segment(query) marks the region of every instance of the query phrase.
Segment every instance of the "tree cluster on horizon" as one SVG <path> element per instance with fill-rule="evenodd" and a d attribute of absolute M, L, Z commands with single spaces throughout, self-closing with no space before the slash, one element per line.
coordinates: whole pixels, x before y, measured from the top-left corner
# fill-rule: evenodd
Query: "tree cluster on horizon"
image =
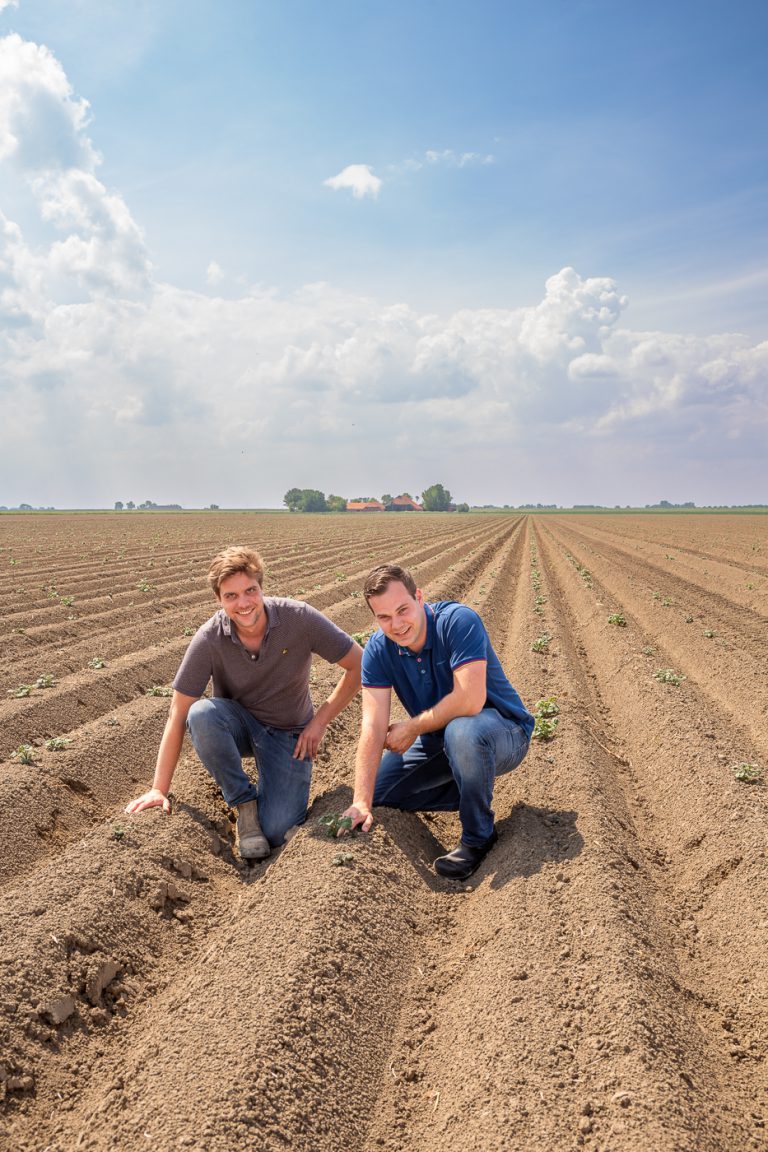
<path fill-rule="evenodd" d="M 330 495 L 326 498 L 322 490 L 291 488 L 285 494 L 283 502 L 291 512 L 347 511 L 348 501 L 346 497 Z M 421 493 L 422 506 L 427 511 L 448 511 L 452 510 L 467 512 L 469 508 L 468 504 L 453 505 L 450 491 L 441 484 L 436 482 Z M 385 506 L 391 503 L 394 497 L 389 493 L 385 493 L 379 498 L 368 496 L 358 496 L 351 499 L 353 503 L 379 502 Z M 410 493 L 404 492 L 399 495 L 412 499 Z"/>

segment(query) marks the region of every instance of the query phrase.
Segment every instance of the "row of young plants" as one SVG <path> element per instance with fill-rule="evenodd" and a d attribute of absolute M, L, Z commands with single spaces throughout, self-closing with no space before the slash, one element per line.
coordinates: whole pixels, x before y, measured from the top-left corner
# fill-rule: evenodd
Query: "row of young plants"
<path fill-rule="evenodd" d="M 685 675 L 670 668 L 658 668 L 654 674 L 654 678 L 661 683 L 678 686 L 686 679 Z M 588 588 L 593 589 L 593 580 L 591 572 L 569 551 L 565 550 L 566 559 L 574 566 Z M 627 627 L 626 616 L 621 612 L 613 612 L 606 617 L 609 624 L 618 627 Z M 662 605 L 667 606 L 672 603 L 672 599 L 667 597 L 662 598 L 661 594 L 653 592 L 654 599 L 661 600 Z M 655 649 L 648 647 L 642 649 L 644 655 L 654 655 Z M 713 632 L 704 634 L 714 636 Z"/>
<path fill-rule="evenodd" d="M 559 722 L 559 707 L 554 696 L 549 696 L 538 700 L 534 706 L 533 711 L 535 722 L 532 738 L 546 743 L 554 738 Z M 532 539 L 530 547 L 531 579 L 534 598 L 533 611 L 539 617 L 544 616 L 544 607 L 549 600 L 542 592 L 542 583 L 536 543 Z M 530 649 L 537 654 L 546 653 L 552 638 L 548 631 L 543 631 L 532 644 Z"/>
<path fill-rule="evenodd" d="M 34 743 L 21 743 L 11 754 L 10 759 L 22 764 L 30 765 L 36 763 L 40 748 L 50 752 L 64 751 L 74 743 L 72 737 L 56 736 Z M 171 686 L 153 685 L 143 691 L 145 697 L 172 697 L 173 691 Z M 51 687 L 56 683 L 52 677 L 40 677 L 35 687 Z M 91 666 L 104 666 L 104 661 L 100 662 Z M 18 692 L 10 692 L 9 695 L 18 695 Z M 41 684 L 42 679 L 47 683 Z"/>
<path fill-rule="evenodd" d="M 531 578 L 534 597 L 533 611 L 540 617 L 544 615 L 544 606 L 547 602 L 547 597 L 541 593 L 541 574 L 538 565 L 538 554 L 535 541 L 531 541 L 530 549 L 531 561 Z M 552 636 L 545 630 L 532 644 L 531 649 L 536 653 L 546 652 Z"/>
<path fill-rule="evenodd" d="M 732 764 L 730 769 L 735 780 L 742 783 L 753 784 L 762 783 L 765 775 L 763 768 L 758 764 L 743 762 Z M 671 668 L 658 668 L 654 673 L 654 679 L 663 684 L 678 687 L 688 678 L 684 674 Z M 563 549 L 565 557 L 576 569 L 587 587 L 593 588 L 592 575 L 569 550 Z M 607 622 L 613 626 L 626 627 L 627 621 L 623 612 L 613 612 L 607 618 Z M 534 651 L 545 651 L 552 638 L 545 632 L 532 646 Z M 540 719 L 544 721 L 544 732 L 548 731 L 546 711 L 540 711 L 539 705 L 547 705 L 550 701 L 539 701 L 535 711 L 539 728 Z M 652 592 L 653 599 L 660 602 L 665 608 L 674 604 L 673 597 L 663 596 L 657 592 Z M 657 650 L 652 646 L 644 646 L 641 650 L 644 656 L 654 656 Z M 712 639 L 716 634 L 712 629 L 705 629 L 704 636 Z M 685 618 L 685 623 L 693 623 L 694 617 L 688 614 Z M 534 734 L 538 738 L 548 738 L 539 736 L 535 729 Z M 557 725 L 555 719 L 552 734 Z"/>

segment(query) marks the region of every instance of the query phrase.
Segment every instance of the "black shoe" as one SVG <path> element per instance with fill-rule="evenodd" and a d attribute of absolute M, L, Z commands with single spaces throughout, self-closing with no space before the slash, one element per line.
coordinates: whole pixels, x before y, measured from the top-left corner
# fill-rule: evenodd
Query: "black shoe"
<path fill-rule="evenodd" d="M 491 837 L 480 846 L 471 846 L 461 842 L 459 846 L 447 855 L 437 858 L 434 863 L 435 871 L 442 876 L 454 880 L 461 881 L 466 879 L 474 873 L 499 838 L 495 826 Z"/>

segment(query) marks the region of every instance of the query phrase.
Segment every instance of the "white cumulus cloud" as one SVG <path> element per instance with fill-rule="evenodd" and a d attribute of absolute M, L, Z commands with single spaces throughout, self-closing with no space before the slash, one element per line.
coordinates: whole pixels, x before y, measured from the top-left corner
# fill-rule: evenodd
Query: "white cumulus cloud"
<path fill-rule="evenodd" d="M 351 189 L 354 198 L 361 199 L 367 196 L 377 199 L 383 181 L 374 174 L 369 165 L 363 164 L 353 164 L 346 167 L 338 174 L 325 180 L 324 184 L 335 190 Z"/>
<path fill-rule="evenodd" d="M 224 269 L 213 259 L 209 264 L 206 270 L 206 279 L 208 284 L 212 286 L 216 286 L 222 282 L 225 277 Z"/>
<path fill-rule="evenodd" d="M 21 169 L 29 172 L 76 167 L 92 170 L 99 160 L 85 132 L 89 116 L 88 101 L 76 98 L 61 65 L 46 47 L 22 40 L 16 33 L 0 39 L 0 159 L 14 157 Z"/>
<path fill-rule="evenodd" d="M 75 288 L 86 294 L 109 292 L 137 296 L 148 289 L 150 264 L 142 233 L 119 194 L 108 191 L 95 174 L 101 160 L 87 132 L 89 120 L 88 102 L 76 97 L 60 63 L 47 48 L 25 41 L 15 33 L 0 39 L 0 162 L 4 162 L 8 178 L 17 181 L 37 202 L 42 222 L 50 224 L 61 237 L 48 245 L 27 249 L 22 238 L 4 230 L 0 260 L 10 268 L 27 267 L 23 285 L 17 284 L 13 306 L 20 307 L 23 300 L 32 313 L 47 301 L 70 295 Z"/>

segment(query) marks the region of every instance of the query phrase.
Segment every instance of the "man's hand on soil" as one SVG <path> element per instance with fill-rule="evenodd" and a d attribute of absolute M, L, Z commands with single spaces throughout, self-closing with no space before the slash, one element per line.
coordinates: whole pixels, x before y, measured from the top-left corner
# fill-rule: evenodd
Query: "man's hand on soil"
<path fill-rule="evenodd" d="M 153 788 L 141 796 L 130 802 L 125 809 L 125 813 L 137 813 L 152 807 L 161 806 L 166 813 L 171 813 L 171 803 L 168 797 L 157 789 Z"/>
<path fill-rule="evenodd" d="M 374 822 L 374 818 L 369 806 L 360 800 L 352 804 L 342 815 L 343 818 L 349 817 L 352 821 L 352 828 L 360 827 L 363 832 L 368 832 Z M 338 835 L 344 835 L 343 831 Z"/>

